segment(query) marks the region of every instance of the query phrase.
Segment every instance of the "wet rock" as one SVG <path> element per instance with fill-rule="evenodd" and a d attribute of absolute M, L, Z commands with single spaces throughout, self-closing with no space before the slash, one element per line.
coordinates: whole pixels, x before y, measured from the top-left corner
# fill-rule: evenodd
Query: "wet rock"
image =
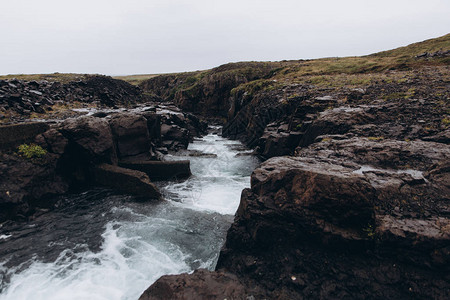
<path fill-rule="evenodd" d="M 144 112 L 143 115 L 147 120 L 147 125 L 150 139 L 155 142 L 159 142 L 161 139 L 161 116 L 155 113 L 151 112 Z"/>
<path fill-rule="evenodd" d="M 69 140 L 69 144 L 72 149 L 73 154 L 95 163 L 103 162 L 108 163 L 117 163 L 117 158 L 113 143 L 113 138 L 110 126 L 106 120 L 98 118 L 88 117 L 82 117 L 75 119 L 70 119 L 63 122 L 60 126 L 59 131 Z M 81 151 L 82 153 L 75 154 L 76 151 Z"/>
<path fill-rule="evenodd" d="M 148 177 L 145 173 L 135 170 L 128 169 L 107 164 L 102 164 L 94 167 L 94 175 L 95 181 L 99 184 L 104 185 L 123 192 L 150 199 L 161 199 L 161 194 L 155 185 L 151 183 Z"/>
<path fill-rule="evenodd" d="M 100 111 L 101 112 L 97 112 L 92 115 L 94 117 L 103 118 L 109 115 L 108 114 L 108 113 Z"/>
<path fill-rule="evenodd" d="M 256 299 L 255 295 L 259 300 L 262 292 L 256 287 L 249 288 L 245 286 L 240 282 L 239 278 L 232 274 L 223 272 L 212 272 L 202 269 L 198 269 L 193 274 L 169 275 L 163 276 L 142 294 L 139 300 L 174 299 L 241 299 L 245 300 Z"/>
<path fill-rule="evenodd" d="M 59 156 L 55 154 L 48 153 L 41 158 L 37 159 L 26 159 L 14 154 L 10 155 L 0 153 L 0 221 L 17 218 L 19 216 L 25 217 L 33 213 L 36 206 L 45 207 L 49 207 L 53 204 L 48 197 L 61 194 L 67 192 L 69 187 L 66 181 L 56 172 Z"/>
<path fill-rule="evenodd" d="M 220 255 L 217 269 L 232 272 L 244 278 L 243 282 L 249 284 L 255 280 L 271 292 L 270 298 L 287 297 L 291 299 L 330 297 L 353 297 L 360 298 L 375 297 L 409 297 L 410 291 L 392 283 L 394 281 L 413 287 L 417 297 L 445 297 L 448 284 L 442 275 L 449 270 L 446 256 L 450 239 L 448 217 L 443 216 L 448 208 L 448 203 L 442 202 L 443 206 L 436 211 L 432 209 L 429 217 L 408 215 L 408 205 L 415 206 L 412 212 L 419 212 L 421 208 L 437 200 L 443 191 L 432 190 L 433 183 L 411 181 L 411 174 L 384 169 L 372 169 L 365 172 L 359 172 L 360 165 L 349 160 L 342 164 L 338 159 L 322 157 L 320 152 L 316 157 L 276 157 L 265 162 L 252 175 L 252 187 L 243 191 L 240 205 L 234 223 L 228 232 L 227 241 Z"/>
<path fill-rule="evenodd" d="M 188 178 L 191 174 L 190 165 L 190 160 L 183 160 L 181 161 L 123 161 L 119 162 L 119 166 L 126 168 L 140 171 L 146 173 L 151 180 L 159 181 L 157 180 L 176 180 Z"/>
<path fill-rule="evenodd" d="M 189 134 L 188 130 L 177 125 L 161 124 L 161 135 L 165 146 L 173 150 L 186 149 L 188 145 L 189 141 Z"/>
<path fill-rule="evenodd" d="M 130 114 L 118 114 L 111 119 L 110 122 L 111 127 L 114 138 L 117 144 L 118 154 L 120 158 L 125 158 L 125 157 L 148 153 L 150 149 L 150 138 L 147 125 L 147 119 L 140 115 Z"/>

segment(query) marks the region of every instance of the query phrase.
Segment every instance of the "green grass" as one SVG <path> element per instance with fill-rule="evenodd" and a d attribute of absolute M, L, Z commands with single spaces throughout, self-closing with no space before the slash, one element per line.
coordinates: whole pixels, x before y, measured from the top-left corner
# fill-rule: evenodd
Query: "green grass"
<path fill-rule="evenodd" d="M 40 146 L 35 144 L 23 144 L 19 146 L 18 146 L 17 150 L 20 155 L 28 159 L 40 158 L 46 155 L 47 151 Z"/>
<path fill-rule="evenodd" d="M 137 74 L 139 75 L 135 75 L 117 76 L 113 76 L 113 78 L 121 80 L 123 80 L 129 83 L 137 86 L 138 85 L 142 82 L 149 79 L 160 75 L 158 74 Z"/>

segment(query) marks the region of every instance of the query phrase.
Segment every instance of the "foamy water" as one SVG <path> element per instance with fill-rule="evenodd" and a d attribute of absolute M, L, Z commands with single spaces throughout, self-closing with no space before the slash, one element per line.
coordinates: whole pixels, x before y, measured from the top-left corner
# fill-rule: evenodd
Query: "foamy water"
<path fill-rule="evenodd" d="M 190 272 L 198 268 L 214 268 L 227 231 L 233 219 L 233 215 L 238 207 L 242 189 L 249 186 L 249 176 L 258 163 L 253 156 L 236 156 L 240 151 L 232 149 L 237 143 L 211 134 L 191 144 L 189 149 L 218 155 L 216 158 L 206 157 L 190 157 L 193 176 L 186 181 L 177 183 L 164 183 L 159 185 L 167 200 L 156 204 L 139 203 L 127 201 L 127 196 L 119 196 L 125 199 L 110 200 L 106 195 L 102 205 L 114 204 L 103 214 L 97 214 L 95 218 L 105 218 L 100 249 L 91 251 L 89 245 L 80 243 L 60 251 L 56 259 L 49 261 L 39 256 L 12 266 L 13 254 L 0 259 L 1 300 L 40 299 L 137 299 L 143 291 L 162 275 Z M 76 233 L 67 228 L 65 233 L 50 241 L 46 246 L 51 250 L 52 245 L 62 245 L 69 244 L 64 234 L 68 236 Z M 15 239 L 15 232 L 1 233 L 0 243 L 8 243 L 9 239 Z M 186 157 L 173 156 L 169 159 L 186 159 Z M 24 235 L 23 239 L 32 239 L 34 235 Z M 82 222 L 90 222 L 90 218 L 84 218 Z M 36 226 L 49 226 L 47 222 Z M 23 242 L 17 237 L 17 244 Z"/>

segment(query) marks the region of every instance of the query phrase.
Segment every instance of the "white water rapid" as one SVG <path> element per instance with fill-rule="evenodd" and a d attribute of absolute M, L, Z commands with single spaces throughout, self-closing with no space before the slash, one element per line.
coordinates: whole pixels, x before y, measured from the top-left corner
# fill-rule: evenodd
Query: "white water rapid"
<path fill-rule="evenodd" d="M 239 203 L 241 191 L 250 185 L 249 176 L 258 163 L 237 141 L 230 141 L 212 133 L 190 144 L 189 149 L 211 154 L 192 157 L 169 155 L 168 159 L 190 159 L 193 176 L 186 181 L 161 183 L 160 187 L 166 199 L 159 203 L 141 203 L 133 201 L 131 196 L 118 195 L 101 189 L 70 196 L 64 201 L 75 204 L 63 206 L 60 210 L 47 213 L 19 229 L 0 232 L 0 270 L 0 300 L 73 300 L 77 299 L 112 300 L 138 299 L 142 292 L 162 275 L 190 272 L 197 268 L 214 268 L 220 249 Z"/>

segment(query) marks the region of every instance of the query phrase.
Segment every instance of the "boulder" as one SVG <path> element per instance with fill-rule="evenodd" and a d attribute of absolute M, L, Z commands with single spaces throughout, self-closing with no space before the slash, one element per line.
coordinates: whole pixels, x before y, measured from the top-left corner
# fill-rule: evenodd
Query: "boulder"
<path fill-rule="evenodd" d="M 49 207 L 53 204 L 50 196 L 62 194 L 68 191 L 69 185 L 57 172 L 57 167 L 59 156 L 55 154 L 48 153 L 41 158 L 31 159 L 27 159 L 16 155 L 0 154 L 0 221 L 16 218 L 18 216 L 25 217 L 33 213 L 35 206 L 45 207 Z"/>
<path fill-rule="evenodd" d="M 354 126 L 358 124 L 365 124 L 373 122 L 376 118 L 374 116 L 367 112 L 367 109 L 362 107 L 339 107 L 337 108 L 329 109 L 322 112 L 319 116 L 308 128 L 305 133 L 305 134 L 300 143 L 301 146 L 307 146 L 314 142 L 315 138 L 318 136 L 328 134 L 342 134 L 347 132 Z"/>
<path fill-rule="evenodd" d="M 94 177 L 96 183 L 107 186 L 125 193 L 127 193 L 146 198 L 155 199 L 161 199 L 161 194 L 155 185 L 151 183 L 148 177 L 145 173 L 135 170 L 128 169 L 107 164 L 102 164 L 94 167 Z"/>
<path fill-rule="evenodd" d="M 262 292 L 255 287 L 251 288 L 245 287 L 235 275 L 223 272 L 213 272 L 203 269 L 198 269 L 193 274 L 169 275 L 163 276 L 157 281 L 140 296 L 139 300 L 156 300 L 177 299 L 181 300 L 194 299 L 255 299 L 255 295 L 259 300 Z"/>
<path fill-rule="evenodd" d="M 117 145 L 117 153 L 120 158 L 148 153 L 150 149 L 150 137 L 147 124 L 147 119 L 141 115 L 131 114 L 125 114 L 121 113 L 114 116 L 110 121 L 112 132 Z"/>
<path fill-rule="evenodd" d="M 315 143 L 306 148 L 300 147 L 296 149 L 297 156 L 310 157 L 333 158 L 343 164 L 348 161 L 352 161 L 362 165 L 370 165 L 382 168 L 405 169 L 414 169 L 422 171 L 427 171 L 434 165 L 438 163 L 450 160 L 450 146 L 445 144 L 418 140 L 412 141 L 402 141 L 380 137 L 354 137 L 351 135 L 325 135 L 317 138 Z"/>
<path fill-rule="evenodd" d="M 117 163 L 117 158 L 115 149 L 113 143 L 113 138 L 110 127 L 107 121 L 101 118 L 89 117 L 81 117 L 74 119 L 68 119 L 61 124 L 59 131 L 68 139 L 72 154 L 89 162 L 100 163 L 100 162 L 111 163 Z"/>
<path fill-rule="evenodd" d="M 161 139 L 161 116 L 155 113 L 151 112 L 145 112 L 142 114 L 147 120 L 147 125 L 149 134 L 149 138 L 150 138 L 152 142 L 159 142 Z"/>
<path fill-rule="evenodd" d="M 136 170 L 143 172 L 147 174 L 151 180 L 159 181 L 160 180 L 175 180 L 187 178 L 191 175 L 190 166 L 190 160 L 183 160 L 181 161 L 123 161 L 119 162 L 119 166 L 126 168 Z"/>
<path fill-rule="evenodd" d="M 186 149 L 188 145 L 189 141 L 189 132 L 188 130 L 177 125 L 162 124 L 161 129 L 161 134 L 163 142 L 163 145 L 171 149 L 171 150 Z"/>
<path fill-rule="evenodd" d="M 65 151 L 68 144 L 68 139 L 63 136 L 59 131 L 53 128 L 48 130 L 42 134 L 36 137 L 35 141 L 40 145 L 46 148 L 49 152 L 61 155 L 64 154 Z"/>
<path fill-rule="evenodd" d="M 279 127 L 275 128 L 267 126 L 259 142 L 259 151 L 261 155 L 265 158 L 269 158 L 277 156 L 292 155 L 303 135 L 301 132 L 288 130 L 288 124 L 284 124 Z"/>
<path fill-rule="evenodd" d="M 244 285 L 256 281 L 272 293 L 269 298 L 286 298 L 294 299 L 309 298 L 408 298 L 412 293 L 419 298 L 446 298 L 449 285 L 445 275 L 449 271 L 448 254 L 450 241 L 448 212 L 449 206 L 444 193 L 425 173 L 370 167 L 361 169 L 361 165 L 348 159 L 343 162 L 333 156 L 325 157 L 320 152 L 313 157 L 272 157 L 253 172 L 250 188 L 243 191 L 239 208 L 218 261 L 217 269 L 233 273 L 244 278 Z"/>

